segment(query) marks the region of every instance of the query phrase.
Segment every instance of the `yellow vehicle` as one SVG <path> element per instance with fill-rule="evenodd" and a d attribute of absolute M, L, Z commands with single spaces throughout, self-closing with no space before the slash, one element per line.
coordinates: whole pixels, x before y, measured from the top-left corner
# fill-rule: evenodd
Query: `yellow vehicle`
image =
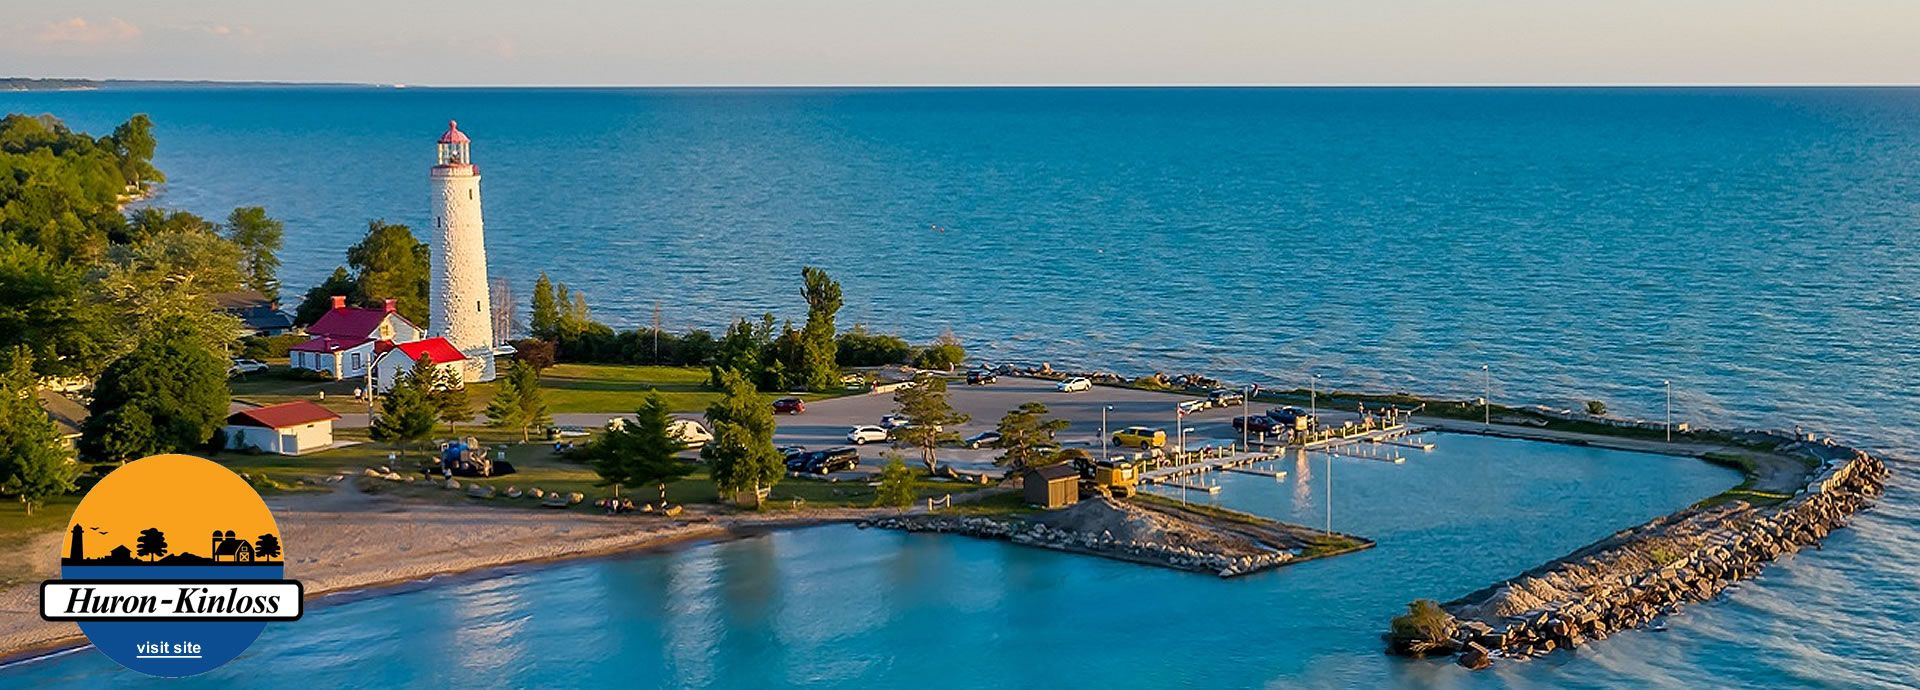
<path fill-rule="evenodd" d="M 1164 447 L 1166 440 L 1166 434 L 1165 430 L 1135 426 L 1125 428 L 1115 432 L 1111 439 L 1112 444 L 1117 446 L 1138 448 L 1142 450 Z"/>
<path fill-rule="evenodd" d="M 1090 467 L 1084 468 L 1082 472 L 1086 482 L 1090 483 L 1098 491 L 1103 491 L 1111 496 L 1123 498 L 1131 497 L 1136 493 L 1139 476 L 1138 470 L 1132 462 L 1108 459 L 1090 463 Z"/>

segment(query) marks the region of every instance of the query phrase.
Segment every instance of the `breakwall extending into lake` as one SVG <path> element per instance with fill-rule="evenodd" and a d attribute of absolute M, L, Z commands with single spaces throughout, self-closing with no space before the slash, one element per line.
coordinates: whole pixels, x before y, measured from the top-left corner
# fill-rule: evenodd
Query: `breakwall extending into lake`
<path fill-rule="evenodd" d="M 1688 604 L 1708 600 L 1740 580 L 1753 577 L 1771 561 L 1808 546 L 1814 546 L 1880 494 L 1889 470 L 1882 461 L 1862 451 L 1846 448 L 1804 448 L 1798 450 L 1824 460 L 1804 487 L 1776 505 L 1757 507 L 1740 499 L 1692 507 L 1616 534 L 1504 582 L 1439 606 L 1445 614 L 1429 610 L 1424 619 L 1418 610 L 1398 620 L 1387 637 L 1391 653 L 1414 656 L 1457 654 L 1460 665 L 1483 669 L 1497 659 L 1532 658 L 1607 637 L 1614 632 L 1641 627 Z"/>

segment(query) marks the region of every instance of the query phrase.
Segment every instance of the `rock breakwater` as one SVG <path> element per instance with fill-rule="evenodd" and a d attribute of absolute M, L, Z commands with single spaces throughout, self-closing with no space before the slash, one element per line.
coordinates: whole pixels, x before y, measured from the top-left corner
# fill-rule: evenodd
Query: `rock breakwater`
<path fill-rule="evenodd" d="M 1512 579 L 1440 606 L 1443 613 L 1417 603 L 1409 615 L 1396 620 L 1388 639 L 1390 651 L 1402 655 L 1459 654 L 1458 662 L 1470 668 L 1484 668 L 1500 658 L 1529 658 L 1603 639 L 1614 632 L 1641 627 L 1690 603 L 1708 600 L 1734 583 L 1757 575 L 1768 562 L 1818 543 L 1881 493 L 1888 471 L 1881 459 L 1849 448 L 1851 456 L 1826 461 L 1801 491 L 1775 505 L 1760 508 L 1740 500 L 1689 508 L 1614 535 Z"/>

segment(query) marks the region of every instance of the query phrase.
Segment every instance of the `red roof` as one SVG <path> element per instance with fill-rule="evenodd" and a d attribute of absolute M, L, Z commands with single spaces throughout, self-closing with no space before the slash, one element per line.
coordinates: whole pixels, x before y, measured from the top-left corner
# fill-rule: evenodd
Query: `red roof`
<path fill-rule="evenodd" d="M 239 411 L 230 415 L 227 420 L 228 424 L 265 427 L 277 429 L 302 425 L 315 422 L 339 419 L 339 415 L 317 404 L 307 401 L 294 401 Z"/>
<path fill-rule="evenodd" d="M 443 337 L 434 337 L 412 342 L 395 344 L 393 348 L 400 351 L 410 359 L 417 362 L 423 354 L 430 356 L 434 363 L 439 364 L 462 361 L 466 358 Z"/>
<path fill-rule="evenodd" d="M 323 336 L 317 336 L 301 344 L 291 347 L 288 351 L 331 353 L 354 348 L 373 340 L 370 338 L 363 337 L 356 339 L 340 339 Z"/>
<path fill-rule="evenodd" d="M 443 134 L 438 143 L 443 144 L 469 143 L 469 138 L 457 129 L 457 121 L 450 120 L 448 130 Z"/>
<path fill-rule="evenodd" d="M 363 340 L 375 337 L 380 323 L 390 312 L 383 308 L 340 307 L 330 310 L 305 330 L 311 335 L 328 337 L 340 340 Z M 397 318 L 405 319 L 393 312 Z"/>

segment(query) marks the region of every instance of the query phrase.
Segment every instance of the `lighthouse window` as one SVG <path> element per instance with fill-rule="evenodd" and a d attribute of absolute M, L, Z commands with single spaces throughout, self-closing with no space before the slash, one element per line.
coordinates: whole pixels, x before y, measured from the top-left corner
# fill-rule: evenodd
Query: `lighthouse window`
<path fill-rule="evenodd" d="M 475 190 L 471 189 L 470 188 L 469 193 L 470 200 L 475 198 Z"/>
<path fill-rule="evenodd" d="M 480 301 L 476 300 L 475 304 L 476 306 L 476 312 L 478 312 L 482 310 Z"/>

